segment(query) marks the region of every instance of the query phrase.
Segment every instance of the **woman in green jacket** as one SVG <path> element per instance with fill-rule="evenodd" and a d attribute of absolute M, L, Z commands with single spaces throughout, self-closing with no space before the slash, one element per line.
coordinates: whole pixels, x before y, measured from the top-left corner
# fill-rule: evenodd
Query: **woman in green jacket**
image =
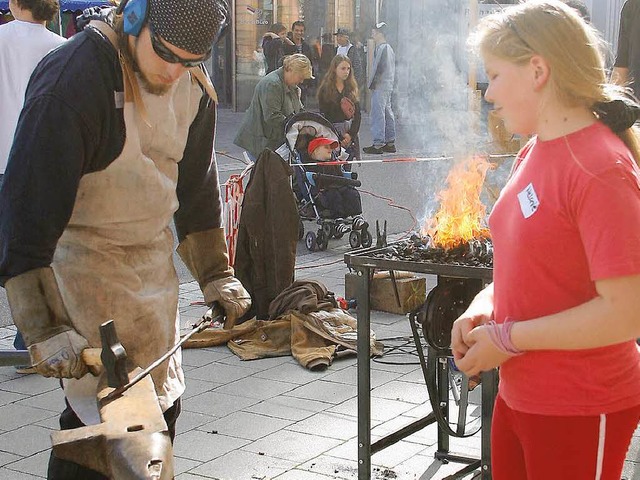
<path fill-rule="evenodd" d="M 294 54 L 284 58 L 283 66 L 265 76 L 256 86 L 252 100 L 246 112 L 234 143 L 247 151 L 253 159 L 257 158 L 265 148 L 275 150 L 285 142 L 284 122 L 289 116 L 302 110 L 303 106 L 300 99 L 301 89 L 297 86 L 307 79 L 313 78 L 311 63 L 305 55 L 299 54 Z"/>

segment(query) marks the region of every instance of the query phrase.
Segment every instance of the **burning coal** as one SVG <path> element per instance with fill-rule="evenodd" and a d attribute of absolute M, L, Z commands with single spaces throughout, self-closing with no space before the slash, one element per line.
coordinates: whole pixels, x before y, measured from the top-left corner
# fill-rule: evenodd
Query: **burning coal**
<path fill-rule="evenodd" d="M 433 218 L 426 221 L 421 230 L 421 234 L 430 238 L 433 246 L 442 248 L 446 250 L 455 248 L 468 243 L 475 239 L 482 239 L 490 237 L 489 229 L 485 226 L 486 206 L 479 200 L 487 171 L 495 166 L 481 157 L 472 157 L 467 161 L 455 165 L 446 178 L 447 187 L 437 194 L 440 204 L 440 208 Z"/>
<path fill-rule="evenodd" d="M 391 260 L 448 265 L 491 268 L 493 264 L 493 247 L 488 229 L 485 224 L 486 208 L 480 198 L 487 171 L 495 166 L 481 157 L 472 157 L 468 161 L 457 164 L 447 175 L 447 187 L 437 194 L 440 204 L 440 208 L 433 218 L 426 221 L 420 232 L 414 233 L 409 239 L 397 242 L 383 249 L 370 253 L 375 257 Z"/>
<path fill-rule="evenodd" d="M 493 264 L 493 246 L 490 238 L 475 238 L 467 242 L 462 242 L 454 247 L 448 248 L 439 247 L 434 245 L 431 237 L 415 233 L 408 239 L 393 243 L 383 250 L 371 252 L 371 256 L 392 260 L 449 265 L 492 268 Z"/>

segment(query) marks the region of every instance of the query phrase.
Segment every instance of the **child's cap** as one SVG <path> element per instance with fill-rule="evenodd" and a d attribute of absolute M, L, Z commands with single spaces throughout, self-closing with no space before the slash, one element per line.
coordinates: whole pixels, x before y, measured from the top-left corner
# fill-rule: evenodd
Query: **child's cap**
<path fill-rule="evenodd" d="M 338 148 L 338 142 L 329 138 L 323 137 L 318 137 L 311 140 L 308 146 L 308 153 L 312 155 L 316 148 L 323 145 L 331 145 L 331 148 L 334 149 Z"/>

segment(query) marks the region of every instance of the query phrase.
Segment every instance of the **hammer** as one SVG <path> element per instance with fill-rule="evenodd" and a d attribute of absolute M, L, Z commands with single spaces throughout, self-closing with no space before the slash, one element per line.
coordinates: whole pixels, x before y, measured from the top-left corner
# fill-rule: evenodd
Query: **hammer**
<path fill-rule="evenodd" d="M 83 360 L 95 375 L 99 374 L 102 367 L 104 366 L 109 378 L 109 385 L 115 387 L 122 385 L 128 382 L 126 362 L 126 353 L 123 347 L 117 338 L 114 325 L 112 320 L 101 325 L 100 329 L 102 345 L 102 349 L 98 348 L 87 348 L 82 351 L 81 356 Z M 31 365 L 31 358 L 28 350 L 0 350 L 0 366 L 23 365 Z"/>

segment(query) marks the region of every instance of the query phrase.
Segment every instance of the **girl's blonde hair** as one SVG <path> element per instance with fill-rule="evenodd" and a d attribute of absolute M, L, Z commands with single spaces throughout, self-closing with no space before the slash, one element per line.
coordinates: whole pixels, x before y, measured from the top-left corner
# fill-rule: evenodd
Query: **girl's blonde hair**
<path fill-rule="evenodd" d="M 359 95 L 357 83 L 355 79 L 351 60 L 348 56 L 340 54 L 336 54 L 332 60 L 327 72 L 323 78 L 321 83 L 318 89 L 317 98 L 329 101 L 333 100 L 338 101 L 341 95 L 337 92 L 336 87 L 337 69 L 341 62 L 347 62 L 351 68 L 349 75 L 344 82 L 344 89 L 341 96 L 347 96 L 355 103 L 359 101 Z"/>
<path fill-rule="evenodd" d="M 541 55 L 549 63 L 551 72 L 549 84 L 559 101 L 569 107 L 583 106 L 595 112 L 600 110 L 600 104 L 626 97 L 626 89 L 607 82 L 604 55 L 605 44 L 595 29 L 583 20 L 575 10 L 558 0 L 531 0 L 512 6 L 482 19 L 475 33 L 470 39 L 470 45 L 481 55 L 490 54 L 516 64 L 524 65 L 536 54 Z M 640 164 L 640 135 L 634 127 L 616 132 L 632 152 L 636 162 Z"/>

